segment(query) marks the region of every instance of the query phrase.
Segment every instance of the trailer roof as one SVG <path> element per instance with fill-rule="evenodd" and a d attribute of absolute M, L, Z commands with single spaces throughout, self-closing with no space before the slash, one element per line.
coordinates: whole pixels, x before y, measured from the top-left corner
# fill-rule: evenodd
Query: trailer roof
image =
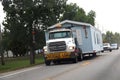
<path fill-rule="evenodd" d="M 50 32 L 54 32 L 63 31 L 72 31 L 69 29 L 64 29 L 64 28 L 60 30 L 58 29 L 50 31 Z"/>
<path fill-rule="evenodd" d="M 59 23 L 60 25 L 61 23 L 61 25 L 65 23 L 69 23 L 79 25 L 92 26 L 91 24 L 81 22 L 69 20 L 65 20 Z M 47 28 L 50 29 L 55 28 L 58 24 L 57 22 L 57 24 L 53 25 Z"/>

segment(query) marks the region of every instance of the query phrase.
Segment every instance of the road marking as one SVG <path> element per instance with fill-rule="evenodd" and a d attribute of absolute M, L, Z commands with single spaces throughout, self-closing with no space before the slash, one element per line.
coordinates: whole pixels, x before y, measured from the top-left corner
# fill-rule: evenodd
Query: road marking
<path fill-rule="evenodd" d="M 91 63 L 89 62 L 84 62 L 84 63 L 80 65 L 85 66 Z"/>
<path fill-rule="evenodd" d="M 3 78 L 12 76 L 22 73 L 29 71 L 35 70 L 36 69 L 40 69 L 38 68 L 43 67 L 41 66 L 37 67 L 39 66 L 36 67 L 25 69 L 21 71 L 16 71 L 18 72 L 11 73 L 7 75 L 0 76 L 0 78 Z"/>

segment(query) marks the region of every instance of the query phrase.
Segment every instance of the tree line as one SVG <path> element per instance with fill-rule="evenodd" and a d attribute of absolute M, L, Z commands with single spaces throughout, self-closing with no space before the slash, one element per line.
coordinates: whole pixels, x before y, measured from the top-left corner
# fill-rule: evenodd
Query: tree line
<path fill-rule="evenodd" d="M 29 51 L 32 53 L 34 53 L 34 49 L 42 49 L 45 44 L 45 35 L 44 30 L 46 30 L 48 26 L 54 25 L 54 24 L 67 19 L 68 20 L 72 20 L 89 23 L 93 25 L 94 27 L 95 23 L 94 24 L 96 15 L 94 11 L 92 10 L 88 13 L 85 12 L 83 8 L 80 8 L 77 4 L 73 3 L 67 4 L 67 0 L 2 0 L 1 2 L 3 6 L 3 9 L 6 14 L 6 16 L 2 24 L 4 25 L 4 30 L 2 34 L 2 42 L 3 50 L 6 51 L 11 50 L 15 57 L 20 56 L 24 56 Z"/>
<path fill-rule="evenodd" d="M 114 43 L 116 43 L 120 45 L 120 33 L 114 32 L 116 33 L 110 32 L 112 31 L 107 31 L 107 32 L 103 34 L 103 42 L 106 43 L 107 42 L 111 44 Z"/>

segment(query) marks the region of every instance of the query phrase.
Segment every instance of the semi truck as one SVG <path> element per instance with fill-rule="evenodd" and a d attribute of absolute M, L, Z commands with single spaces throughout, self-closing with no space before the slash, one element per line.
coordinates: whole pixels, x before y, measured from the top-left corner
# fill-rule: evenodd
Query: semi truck
<path fill-rule="evenodd" d="M 61 62 L 59 61 L 69 60 L 73 62 L 73 63 L 77 63 L 79 59 L 80 60 L 84 60 L 83 59 L 85 55 L 89 55 L 96 56 L 96 53 L 101 52 L 103 49 L 102 36 L 101 31 L 97 29 L 98 28 L 92 26 L 91 24 L 87 23 L 80 22 L 68 20 L 65 20 L 61 22 L 53 25 L 47 28 L 46 32 L 45 30 L 46 46 L 44 46 L 43 51 L 44 49 L 44 53 L 45 63 L 47 66 L 51 64 L 51 62 L 56 63 L 54 64 Z"/>

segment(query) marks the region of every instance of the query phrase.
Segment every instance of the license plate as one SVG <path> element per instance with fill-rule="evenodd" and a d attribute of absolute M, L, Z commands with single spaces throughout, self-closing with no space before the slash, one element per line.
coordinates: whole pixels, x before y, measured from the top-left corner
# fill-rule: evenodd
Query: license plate
<path fill-rule="evenodd" d="M 57 53 L 51 53 L 46 55 L 46 59 L 50 60 L 53 59 L 61 59 L 66 58 L 70 58 L 70 52 L 61 52 Z"/>

